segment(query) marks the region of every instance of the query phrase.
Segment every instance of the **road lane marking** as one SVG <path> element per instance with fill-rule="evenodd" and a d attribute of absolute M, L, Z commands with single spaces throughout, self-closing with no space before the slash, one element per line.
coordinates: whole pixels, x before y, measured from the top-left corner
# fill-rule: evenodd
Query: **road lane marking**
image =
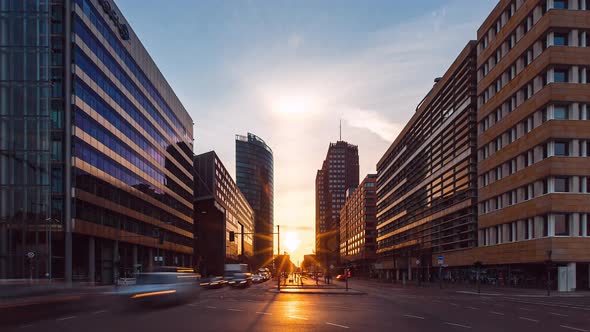
<path fill-rule="evenodd" d="M 76 316 L 66 316 L 68 317 L 64 317 L 56 319 L 56 321 L 63 321 L 71 319 L 76 318 Z"/>
<path fill-rule="evenodd" d="M 519 319 L 529 321 L 538 323 L 539 321 L 537 320 L 525 317 L 519 317 Z"/>
<path fill-rule="evenodd" d="M 453 323 L 447 322 L 445 322 L 443 323 L 451 326 L 454 326 L 468 329 L 472 329 L 470 328 L 472 327 L 464 325 L 460 324 Z"/>
<path fill-rule="evenodd" d="M 255 312 L 258 314 L 269 315 L 273 315 L 271 313 L 263 312 Z"/>
<path fill-rule="evenodd" d="M 217 307 L 211 306 L 206 306 L 206 308 L 213 309 L 217 309 Z"/>
<path fill-rule="evenodd" d="M 193 307 L 198 306 L 198 304 L 194 303 L 190 303 L 192 304 L 188 304 L 188 306 L 192 306 Z"/>
<path fill-rule="evenodd" d="M 27 325 L 22 325 L 18 327 L 20 328 L 28 328 L 33 326 L 33 324 L 25 324 Z"/>
<path fill-rule="evenodd" d="M 480 310 L 478 308 L 470 306 L 466 307 L 466 308 L 474 310 Z"/>
<path fill-rule="evenodd" d="M 241 312 L 244 310 L 238 309 L 228 308 L 230 309 L 226 309 L 229 311 L 237 312 Z"/>
<path fill-rule="evenodd" d="M 307 318 L 297 316 L 291 315 L 288 316 L 288 317 L 293 319 L 308 320 Z"/>
<path fill-rule="evenodd" d="M 458 306 L 458 304 L 454 303 L 448 303 L 453 306 Z"/>
<path fill-rule="evenodd" d="M 419 316 L 412 315 L 406 314 L 403 316 L 413 318 L 420 319 L 424 320 L 426 318 Z"/>
<path fill-rule="evenodd" d="M 339 327 L 346 329 L 349 329 L 350 327 L 342 325 L 329 322 L 326 322 L 327 326 L 328 325 Z"/>
<path fill-rule="evenodd" d="M 589 331 L 585 329 L 577 328 L 573 327 L 564 325 L 560 325 L 560 327 L 567 329 L 573 330 L 576 331 L 587 332 Z"/>
<path fill-rule="evenodd" d="M 520 310 L 529 311 L 529 312 L 534 310 L 527 308 L 521 308 L 523 307 L 519 308 Z"/>
<path fill-rule="evenodd" d="M 106 310 L 101 310 L 97 311 L 91 313 L 93 314 L 99 314 L 107 312 Z"/>
<path fill-rule="evenodd" d="M 557 313 L 553 312 L 549 312 L 549 314 L 562 317 L 568 317 L 568 315 Z"/>
<path fill-rule="evenodd" d="M 436 300 L 432 300 L 433 303 L 443 303 L 440 301 Z"/>
<path fill-rule="evenodd" d="M 498 315 L 505 315 L 505 314 L 501 312 L 491 311 L 490 312 L 490 313 Z"/>

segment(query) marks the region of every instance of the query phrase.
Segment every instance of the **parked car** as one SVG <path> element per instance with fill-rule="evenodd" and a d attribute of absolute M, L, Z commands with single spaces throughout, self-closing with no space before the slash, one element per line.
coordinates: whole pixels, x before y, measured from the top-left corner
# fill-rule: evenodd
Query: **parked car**
<path fill-rule="evenodd" d="M 259 274 L 256 274 L 252 276 L 252 282 L 255 283 L 260 283 L 266 281 L 264 277 L 263 276 Z"/>
<path fill-rule="evenodd" d="M 338 276 L 337 274 L 336 280 L 340 281 L 344 281 L 346 280 L 346 276 L 344 275 L 339 274 Z"/>
<path fill-rule="evenodd" d="M 252 282 L 252 274 L 250 273 L 234 273 L 232 278 L 228 283 L 231 287 L 240 288 L 245 288 L 250 286 Z"/>
<path fill-rule="evenodd" d="M 200 290 L 199 283 L 200 275 L 189 268 L 167 267 L 158 267 L 150 271 L 136 273 L 136 285 L 124 286 L 118 287 L 115 293 L 124 299 L 128 303 L 135 305 L 153 305 L 176 304 L 198 299 Z"/>
<path fill-rule="evenodd" d="M 227 282 L 224 278 L 223 276 L 216 276 L 207 278 L 201 280 L 200 285 L 202 287 L 210 289 L 214 289 L 223 287 Z"/>

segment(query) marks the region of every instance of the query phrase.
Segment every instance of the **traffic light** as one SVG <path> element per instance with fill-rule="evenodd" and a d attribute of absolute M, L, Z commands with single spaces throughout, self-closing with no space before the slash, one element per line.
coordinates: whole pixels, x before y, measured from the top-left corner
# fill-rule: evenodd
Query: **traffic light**
<path fill-rule="evenodd" d="M 230 231 L 229 234 L 229 236 L 230 242 L 234 242 L 235 240 L 235 233 L 234 231 Z"/>

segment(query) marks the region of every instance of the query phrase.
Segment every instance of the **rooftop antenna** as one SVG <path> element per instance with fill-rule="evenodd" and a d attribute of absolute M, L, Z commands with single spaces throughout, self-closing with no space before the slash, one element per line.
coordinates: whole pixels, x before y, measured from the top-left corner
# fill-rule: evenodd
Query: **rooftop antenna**
<path fill-rule="evenodd" d="M 342 130 L 341 119 L 340 119 L 339 134 L 339 139 L 341 142 L 342 138 Z"/>

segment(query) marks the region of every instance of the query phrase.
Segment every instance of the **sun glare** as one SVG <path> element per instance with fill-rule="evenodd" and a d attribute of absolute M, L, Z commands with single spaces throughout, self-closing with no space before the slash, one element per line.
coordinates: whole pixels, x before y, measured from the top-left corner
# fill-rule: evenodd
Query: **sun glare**
<path fill-rule="evenodd" d="M 310 102 L 307 98 L 300 96 L 296 97 L 295 96 L 291 97 L 281 97 L 277 98 L 273 104 L 273 108 L 276 112 L 286 114 L 292 114 L 309 113 L 312 106 Z"/>
<path fill-rule="evenodd" d="M 292 254 L 299 246 L 301 242 L 298 237 L 296 233 L 292 232 L 287 232 L 284 239 L 285 245 L 289 253 Z"/>

